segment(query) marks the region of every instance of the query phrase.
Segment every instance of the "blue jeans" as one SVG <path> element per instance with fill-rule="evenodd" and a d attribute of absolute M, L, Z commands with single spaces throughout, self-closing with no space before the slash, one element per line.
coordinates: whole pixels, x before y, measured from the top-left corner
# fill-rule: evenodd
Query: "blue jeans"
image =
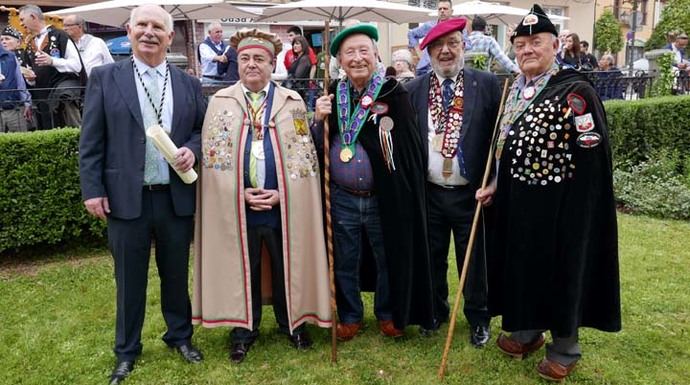
<path fill-rule="evenodd" d="M 332 209 L 335 255 L 335 280 L 338 291 L 337 304 L 340 323 L 357 323 L 363 320 L 363 305 L 360 294 L 360 263 L 362 256 L 362 232 L 366 231 L 376 264 L 376 282 L 374 308 L 375 317 L 380 320 L 392 320 L 387 265 L 384 250 L 383 238 L 377 197 L 361 197 L 353 195 L 332 184 Z"/>

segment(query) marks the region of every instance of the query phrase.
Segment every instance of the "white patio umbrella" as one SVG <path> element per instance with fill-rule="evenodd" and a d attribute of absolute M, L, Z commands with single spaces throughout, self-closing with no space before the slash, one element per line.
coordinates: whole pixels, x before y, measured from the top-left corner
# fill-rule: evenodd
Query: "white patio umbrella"
<path fill-rule="evenodd" d="M 154 4 L 160 6 L 170 13 L 174 20 L 184 20 L 188 21 L 202 19 L 217 19 L 223 17 L 257 17 L 255 13 L 245 11 L 222 0 L 112 0 L 69 8 L 47 13 L 48 14 L 62 17 L 74 14 L 80 16 L 89 22 L 118 27 L 122 27 L 128 22 L 131 10 L 143 4 Z M 188 36 L 191 36 L 191 43 L 188 38 L 186 42 L 192 46 L 187 49 L 193 49 L 197 44 L 195 28 L 188 24 Z M 196 66 L 196 58 L 193 54 L 188 60 L 189 66 L 193 68 Z"/>
<path fill-rule="evenodd" d="M 474 0 L 455 4 L 453 7 L 453 16 L 482 16 L 485 20 L 497 19 L 505 24 L 519 22 L 523 17 L 529 13 L 529 9 L 510 6 L 478 0 Z M 562 16 L 548 15 L 552 21 L 557 21 L 568 20 L 569 18 Z M 432 16 L 437 16 L 437 11 L 431 13 Z"/>
<path fill-rule="evenodd" d="M 403 23 L 425 21 L 429 19 L 429 9 L 411 6 L 404 4 L 375 0 L 305 0 L 296 2 L 281 4 L 264 9 L 259 21 L 269 21 L 280 22 L 305 20 L 310 21 L 335 21 L 341 24 L 345 19 L 355 19 L 367 22 L 386 22 L 398 24 Z"/>
<path fill-rule="evenodd" d="M 221 0 L 110 0 L 46 13 L 52 15 L 64 16 L 72 14 L 79 15 L 89 22 L 111 26 L 122 27 L 127 23 L 131 10 L 143 4 L 155 4 L 160 6 L 170 13 L 174 20 L 218 19 L 222 17 L 256 17 L 257 14 L 243 10 Z"/>

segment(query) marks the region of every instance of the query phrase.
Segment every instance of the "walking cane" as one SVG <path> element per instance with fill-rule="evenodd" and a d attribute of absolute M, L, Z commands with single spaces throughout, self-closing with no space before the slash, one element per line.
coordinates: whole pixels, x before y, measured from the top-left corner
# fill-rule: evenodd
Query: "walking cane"
<path fill-rule="evenodd" d="M 457 315 L 467 273 L 477 229 L 478 221 L 481 210 L 481 203 L 477 202 L 471 229 L 465 253 L 463 266 L 451 317 L 450 321 L 444 350 L 438 374 L 439 379 L 443 381 L 447 365 L 447 359 L 452 342 Z M 494 146 L 499 125 L 505 101 L 508 84 L 508 78 L 504 83 L 503 90 L 498 113 L 492 135 L 491 143 L 488 155 L 481 186 L 483 190 L 486 186 L 492 165 L 492 161 L 494 154 Z"/>
<path fill-rule="evenodd" d="M 330 186 L 330 169 L 329 171 L 330 162 L 329 151 L 330 153 L 329 132 L 329 120 L 327 117 L 324 122 L 324 187 L 326 220 L 327 252 L 329 267 L 330 293 L 330 301 L 332 322 L 331 339 L 331 363 L 337 362 L 337 337 L 336 333 L 337 327 L 336 298 L 334 276 L 334 256 L 333 237 L 331 213 Z M 324 91 L 324 95 L 328 95 L 330 57 L 329 48 L 329 20 L 325 20 L 324 42 L 325 60 L 324 82 L 323 87 Z"/>

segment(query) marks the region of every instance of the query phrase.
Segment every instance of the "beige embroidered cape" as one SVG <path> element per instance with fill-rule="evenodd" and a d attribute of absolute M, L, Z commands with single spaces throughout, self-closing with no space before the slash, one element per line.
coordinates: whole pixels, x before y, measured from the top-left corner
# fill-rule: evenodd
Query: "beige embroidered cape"
<path fill-rule="evenodd" d="M 252 328 L 251 292 L 244 194 L 244 153 L 249 125 L 245 124 L 246 104 L 240 83 L 215 93 L 209 103 L 202 132 L 202 153 L 194 244 L 195 254 L 194 268 L 193 323 L 207 327 L 228 326 Z M 290 331 L 306 321 L 322 327 L 331 327 L 331 318 L 328 267 L 323 231 L 319 168 L 314 145 L 307 125 L 305 105 L 297 93 L 276 85 L 268 131 L 273 149 L 279 191 L 287 309 Z"/>

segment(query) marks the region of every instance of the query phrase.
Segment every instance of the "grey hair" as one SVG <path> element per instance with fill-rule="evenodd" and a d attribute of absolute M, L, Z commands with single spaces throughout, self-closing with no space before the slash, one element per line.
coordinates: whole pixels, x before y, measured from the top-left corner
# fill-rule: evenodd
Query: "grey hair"
<path fill-rule="evenodd" d="M 66 17 L 73 17 L 74 19 L 75 24 L 76 24 L 82 27 L 83 30 L 85 27 L 85 20 L 82 16 L 74 14 L 73 15 L 69 15 Z"/>
<path fill-rule="evenodd" d="M 222 30 L 222 26 L 221 23 L 216 21 L 217 22 L 213 22 L 210 24 L 207 32 L 209 32 L 214 29 L 217 28 L 221 28 Z"/>
<path fill-rule="evenodd" d="M 606 54 L 602 55 L 601 59 L 605 59 L 608 60 L 610 66 L 614 64 L 614 59 L 613 55 L 609 54 Z"/>
<path fill-rule="evenodd" d="M 160 9 L 164 12 L 166 16 L 163 21 L 166 28 L 166 32 L 170 32 L 173 31 L 173 19 L 171 15 L 166 10 L 161 7 L 157 5 L 151 4 L 146 4 L 137 7 L 132 10 L 130 14 L 129 23 L 130 27 L 133 27 L 136 14 L 141 7 L 146 6 L 152 6 L 156 7 Z"/>
<path fill-rule="evenodd" d="M 35 15 L 39 20 L 44 20 L 44 16 L 42 11 L 41 8 L 36 5 L 32 4 L 28 4 L 24 6 L 23 6 L 19 9 L 19 13 L 26 13 Z"/>

